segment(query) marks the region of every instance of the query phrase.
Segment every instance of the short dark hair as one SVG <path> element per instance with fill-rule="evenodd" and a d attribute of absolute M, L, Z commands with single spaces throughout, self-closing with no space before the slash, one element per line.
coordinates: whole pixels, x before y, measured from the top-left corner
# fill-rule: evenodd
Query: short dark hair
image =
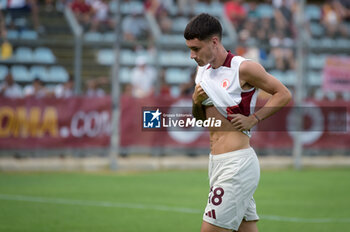
<path fill-rule="evenodd" d="M 222 27 L 218 19 L 206 13 L 203 13 L 198 15 L 191 19 L 189 23 L 187 25 L 184 32 L 184 36 L 186 40 L 191 40 L 196 38 L 200 40 L 205 40 L 215 35 L 219 36 L 220 41 L 221 40 L 222 34 Z"/>

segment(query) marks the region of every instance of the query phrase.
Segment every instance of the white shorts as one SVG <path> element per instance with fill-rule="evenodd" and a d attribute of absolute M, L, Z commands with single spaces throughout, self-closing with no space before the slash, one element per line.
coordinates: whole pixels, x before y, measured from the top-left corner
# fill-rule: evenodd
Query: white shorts
<path fill-rule="evenodd" d="M 203 216 L 203 220 L 211 224 L 227 229 L 238 230 L 239 227 L 243 219 L 250 221 L 258 220 L 259 218 L 256 211 L 256 207 L 253 195 L 258 185 L 260 177 L 260 171 L 259 162 L 255 152 L 252 148 L 248 148 L 227 153 L 216 155 L 210 155 L 209 166 L 210 191 L 209 193 L 208 202 Z"/>

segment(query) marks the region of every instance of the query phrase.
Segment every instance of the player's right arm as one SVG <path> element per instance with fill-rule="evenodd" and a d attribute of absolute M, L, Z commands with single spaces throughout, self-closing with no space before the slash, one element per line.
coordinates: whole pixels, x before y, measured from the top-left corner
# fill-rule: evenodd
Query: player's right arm
<path fill-rule="evenodd" d="M 192 111 L 193 116 L 198 120 L 205 120 L 206 118 L 205 113 L 205 109 L 203 105 L 202 104 L 203 101 L 208 98 L 207 94 L 205 92 L 200 85 L 201 84 L 197 84 L 195 87 L 194 94 L 193 92 L 192 98 L 193 102 Z"/>

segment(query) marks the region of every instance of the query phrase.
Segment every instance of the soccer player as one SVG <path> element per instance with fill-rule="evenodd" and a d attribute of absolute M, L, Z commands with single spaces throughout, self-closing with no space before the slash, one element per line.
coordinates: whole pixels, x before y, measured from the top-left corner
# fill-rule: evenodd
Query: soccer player
<path fill-rule="evenodd" d="M 184 32 L 186 44 L 191 51 L 190 55 L 198 64 L 195 89 L 193 95 L 193 114 L 196 119 L 204 120 L 212 117 L 222 120 L 221 129 L 210 129 L 210 140 L 209 171 L 210 191 L 207 205 L 203 217 L 201 232 L 222 232 L 226 231 L 253 232 L 258 231 L 256 223 L 259 219 L 253 195 L 257 187 L 260 176 L 260 169 L 258 160 L 254 150 L 250 146 L 249 142 L 250 136 L 250 129 L 260 121 L 265 119 L 279 110 L 291 100 L 291 93 L 281 82 L 271 75 L 258 63 L 234 55 L 225 49 L 221 42 L 222 34 L 222 28 L 220 23 L 215 17 L 203 13 L 190 20 Z M 254 113 L 250 112 L 255 103 L 258 89 L 261 89 L 272 95 L 263 107 Z M 227 105 L 228 98 L 231 104 Z"/>

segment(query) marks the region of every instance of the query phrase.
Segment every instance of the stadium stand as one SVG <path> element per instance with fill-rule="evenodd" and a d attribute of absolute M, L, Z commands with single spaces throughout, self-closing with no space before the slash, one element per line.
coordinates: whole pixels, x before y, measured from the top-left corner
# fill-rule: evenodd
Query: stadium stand
<path fill-rule="evenodd" d="M 122 83 L 128 83 L 131 68 L 135 65 L 136 56 L 145 56 L 150 64 L 165 70 L 165 81 L 172 86 L 177 86 L 189 80 L 189 74 L 195 66 L 195 62 L 191 61 L 183 37 L 183 30 L 189 19 L 195 14 L 206 12 L 221 18 L 224 23 L 224 44 L 240 55 L 251 55 L 255 58 L 269 71 L 290 87 L 294 85 L 296 77 L 292 64 L 278 65 L 281 61 L 288 64 L 288 60 L 279 61 L 273 51 L 278 50 L 279 54 L 289 50 L 295 60 L 295 26 L 293 20 L 287 26 L 281 36 L 274 33 L 281 27 L 276 19 L 276 13 L 279 9 L 284 17 L 288 17 L 288 11 L 294 14 L 292 6 L 274 6 L 270 3 L 264 3 L 249 1 L 243 4 L 245 15 L 241 24 L 235 27 L 225 22 L 226 1 L 200 1 L 195 5 L 194 12 L 181 12 L 178 5 L 165 3 L 155 12 L 152 7 L 140 0 L 124 1 L 121 5 L 122 21 L 134 16 L 147 25 L 141 25 L 144 31 L 133 41 L 126 40 L 122 34 L 121 67 L 120 71 Z M 5 60 L 1 60 L 0 79 L 9 71 L 13 72 L 15 79 L 21 82 L 31 81 L 36 75 L 51 83 L 66 81 L 68 76 L 73 74 L 73 36 L 66 21 L 62 20 L 63 16 L 62 8 L 58 7 L 48 11 L 44 5 L 40 5 L 38 13 L 42 28 L 38 29 L 37 25 L 28 17 L 17 20 L 14 28 L 10 19 L 6 15 L 8 11 L 3 9 L 7 24 L 7 38 L 13 46 L 13 54 L 11 58 Z M 325 22 L 324 9 L 326 3 L 321 4 L 314 1 L 305 7 L 305 14 L 308 20 L 309 42 L 309 53 L 307 57 L 307 84 L 314 89 L 322 85 L 322 69 L 329 55 L 349 52 L 350 36 L 349 38 L 350 22 L 345 20 L 338 22 L 346 28 L 347 34 L 340 29 L 332 37 Z M 114 61 L 113 43 L 117 35 L 109 28 L 102 27 L 95 31 L 85 27 L 82 62 L 82 74 L 83 80 L 91 78 L 110 75 L 110 68 Z M 111 21 L 116 9 L 114 1 L 109 1 L 108 12 Z M 268 27 L 265 34 L 259 29 Z M 176 75 L 187 75 L 176 80 Z M 58 75 L 53 73 L 60 69 Z"/>

